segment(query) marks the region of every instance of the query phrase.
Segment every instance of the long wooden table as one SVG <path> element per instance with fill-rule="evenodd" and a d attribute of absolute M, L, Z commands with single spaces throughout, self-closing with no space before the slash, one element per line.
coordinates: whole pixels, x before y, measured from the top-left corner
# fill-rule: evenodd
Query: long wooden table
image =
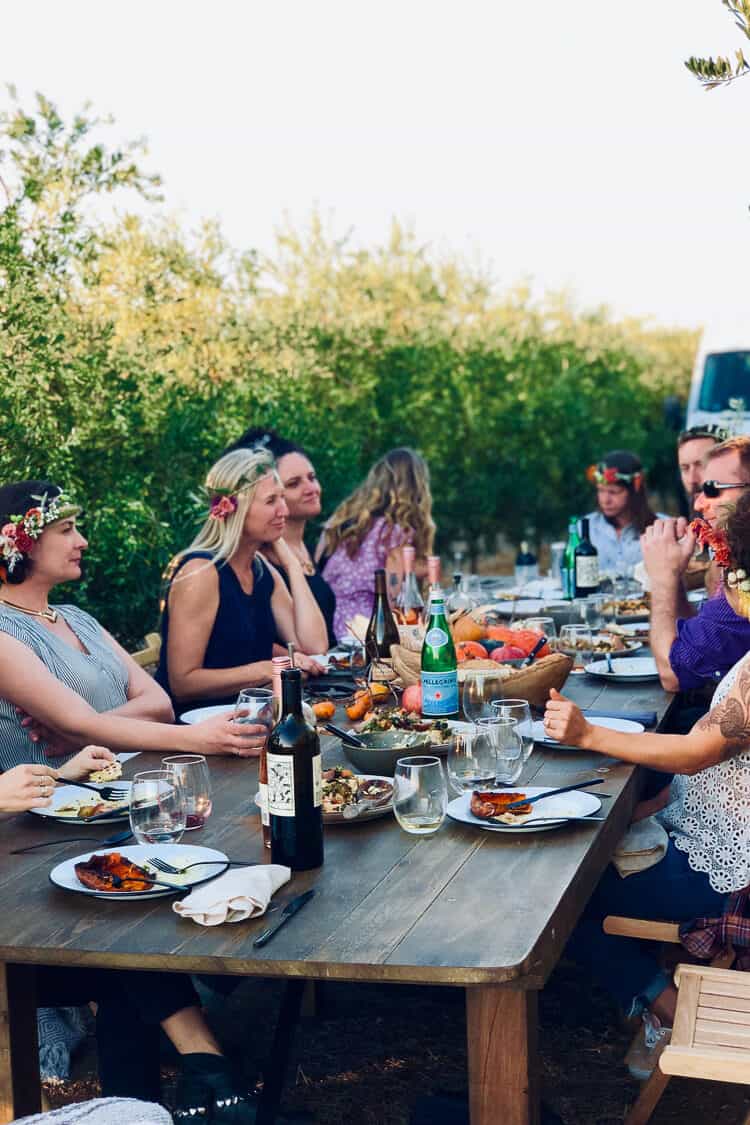
<path fill-rule="evenodd" d="M 434 837 L 416 838 L 403 832 L 392 817 L 326 831 L 326 860 L 321 870 L 296 875 L 279 896 L 285 900 L 314 885 L 317 897 L 265 947 L 257 951 L 251 944 L 264 925 L 263 919 L 206 929 L 173 914 L 170 899 L 127 903 L 104 901 L 64 892 L 49 883 L 47 874 L 59 860 L 86 851 L 86 843 L 53 846 L 21 856 L 9 856 L 9 849 L 78 833 L 28 814 L 7 819 L 0 830 L 0 1122 L 39 1109 L 33 965 L 58 965 L 295 978 L 442 985 L 466 990 L 470 1112 L 472 1125 L 534 1125 L 539 1115 L 536 1056 L 537 999 L 627 825 L 638 794 L 638 775 L 632 767 L 585 752 L 536 748 L 519 783 L 553 785 L 574 782 L 609 766 L 600 789 L 605 821 L 573 824 L 546 833 L 499 835 L 448 820 Z M 215 810 L 205 829 L 189 835 L 189 842 L 221 848 L 231 858 L 265 861 L 253 799 L 256 788 L 255 763 L 219 758 L 210 760 Z M 624 687 L 573 675 L 565 691 L 584 707 L 655 710 L 662 721 L 671 699 L 658 684 Z M 108 832 L 91 826 L 92 846 Z M 140 757 L 127 763 L 126 776 L 147 759 Z"/>

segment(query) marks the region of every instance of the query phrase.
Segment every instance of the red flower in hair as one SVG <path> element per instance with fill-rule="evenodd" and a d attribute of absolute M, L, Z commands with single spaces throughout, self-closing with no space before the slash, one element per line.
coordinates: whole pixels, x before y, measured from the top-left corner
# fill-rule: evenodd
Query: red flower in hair
<path fill-rule="evenodd" d="M 237 509 L 238 504 L 236 496 L 223 496 L 212 499 L 209 514 L 212 519 L 222 520 L 233 514 Z"/>
<path fill-rule="evenodd" d="M 616 468 L 612 467 L 605 467 L 602 474 L 605 483 L 612 485 L 617 484 L 618 480 L 618 472 Z"/>
<path fill-rule="evenodd" d="M 14 538 L 16 547 L 21 554 L 28 554 L 31 550 L 34 544 L 34 541 L 20 526 L 16 529 Z"/>
<path fill-rule="evenodd" d="M 598 470 L 597 465 L 593 464 L 587 468 L 586 473 L 586 478 L 589 482 L 593 484 L 597 483 L 598 475 Z"/>

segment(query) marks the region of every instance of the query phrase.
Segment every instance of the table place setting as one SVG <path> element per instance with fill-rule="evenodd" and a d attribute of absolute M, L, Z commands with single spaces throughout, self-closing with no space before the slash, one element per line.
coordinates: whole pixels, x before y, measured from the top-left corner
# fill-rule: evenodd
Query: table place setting
<path fill-rule="evenodd" d="M 277 864 L 263 864 L 250 866 L 227 872 L 212 880 L 208 885 L 199 887 L 182 900 L 173 903 L 173 910 L 181 917 L 192 920 L 201 926 L 216 926 L 226 922 L 235 923 L 263 915 L 267 912 L 272 896 L 291 879 L 291 868 Z"/>

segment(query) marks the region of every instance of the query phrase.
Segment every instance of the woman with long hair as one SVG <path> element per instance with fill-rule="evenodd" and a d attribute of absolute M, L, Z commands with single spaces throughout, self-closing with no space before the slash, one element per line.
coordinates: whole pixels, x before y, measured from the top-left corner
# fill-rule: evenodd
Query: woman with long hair
<path fill-rule="evenodd" d="M 328 647 L 335 647 L 336 641 L 333 626 L 335 607 L 335 596 L 306 545 L 305 537 L 308 521 L 316 521 L 321 513 L 321 485 L 314 467 L 306 451 L 269 428 L 251 427 L 225 452 L 241 449 L 265 448 L 273 455 L 283 487 L 288 513 L 283 538 L 292 553 L 298 558 L 307 582 L 325 620 L 328 636 Z M 273 565 L 291 591 L 289 575 L 272 541 L 263 545 L 262 553 Z"/>
<path fill-rule="evenodd" d="M 435 528 L 432 518 L 432 501 L 428 467 L 422 458 L 410 448 L 397 448 L 384 455 L 370 470 L 364 482 L 340 504 L 326 523 L 315 555 L 323 565 L 323 576 L 337 595 L 333 629 L 339 639 L 347 633 L 347 624 L 357 613 L 369 618 L 372 611 L 375 569 L 385 568 L 388 572 L 389 592 L 393 595 L 399 588 L 403 573 L 400 548 L 407 543 L 415 547 L 417 558 L 423 559 L 432 552 Z"/>
<path fill-rule="evenodd" d="M 232 706 L 240 689 L 269 683 L 272 675 L 271 662 L 275 638 L 295 646 L 297 667 L 314 674 L 323 669 L 309 656 L 327 649 L 326 624 L 309 587 L 300 561 L 283 539 L 288 511 L 283 488 L 272 455 L 264 448 L 234 450 L 220 458 L 209 470 L 205 484 L 210 503 L 209 514 L 190 546 L 176 555 L 169 567 L 162 619 L 162 645 L 157 679 L 182 710 L 192 704 Z M 291 590 L 260 551 L 270 541 L 287 572 Z"/>
<path fill-rule="evenodd" d="M 616 450 L 605 455 L 602 461 L 589 467 L 586 478 L 596 486 L 598 509 L 588 514 L 590 540 L 598 551 L 600 572 L 614 576 L 631 574 L 634 566 L 641 561 L 640 535 L 660 516 L 651 509 L 645 485 L 645 476 L 640 459 L 632 451 Z"/>

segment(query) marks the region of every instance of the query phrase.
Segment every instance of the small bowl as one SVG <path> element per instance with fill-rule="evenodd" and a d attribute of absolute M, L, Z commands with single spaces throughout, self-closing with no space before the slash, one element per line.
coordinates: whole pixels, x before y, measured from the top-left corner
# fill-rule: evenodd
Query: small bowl
<path fill-rule="evenodd" d="M 428 733 L 393 731 L 372 731 L 357 735 L 362 741 L 367 743 L 366 747 L 358 748 L 341 743 L 341 750 L 361 774 L 393 777 L 398 759 L 414 754 L 435 752 Z M 447 740 L 440 748 L 447 750 L 451 740 Z"/>

